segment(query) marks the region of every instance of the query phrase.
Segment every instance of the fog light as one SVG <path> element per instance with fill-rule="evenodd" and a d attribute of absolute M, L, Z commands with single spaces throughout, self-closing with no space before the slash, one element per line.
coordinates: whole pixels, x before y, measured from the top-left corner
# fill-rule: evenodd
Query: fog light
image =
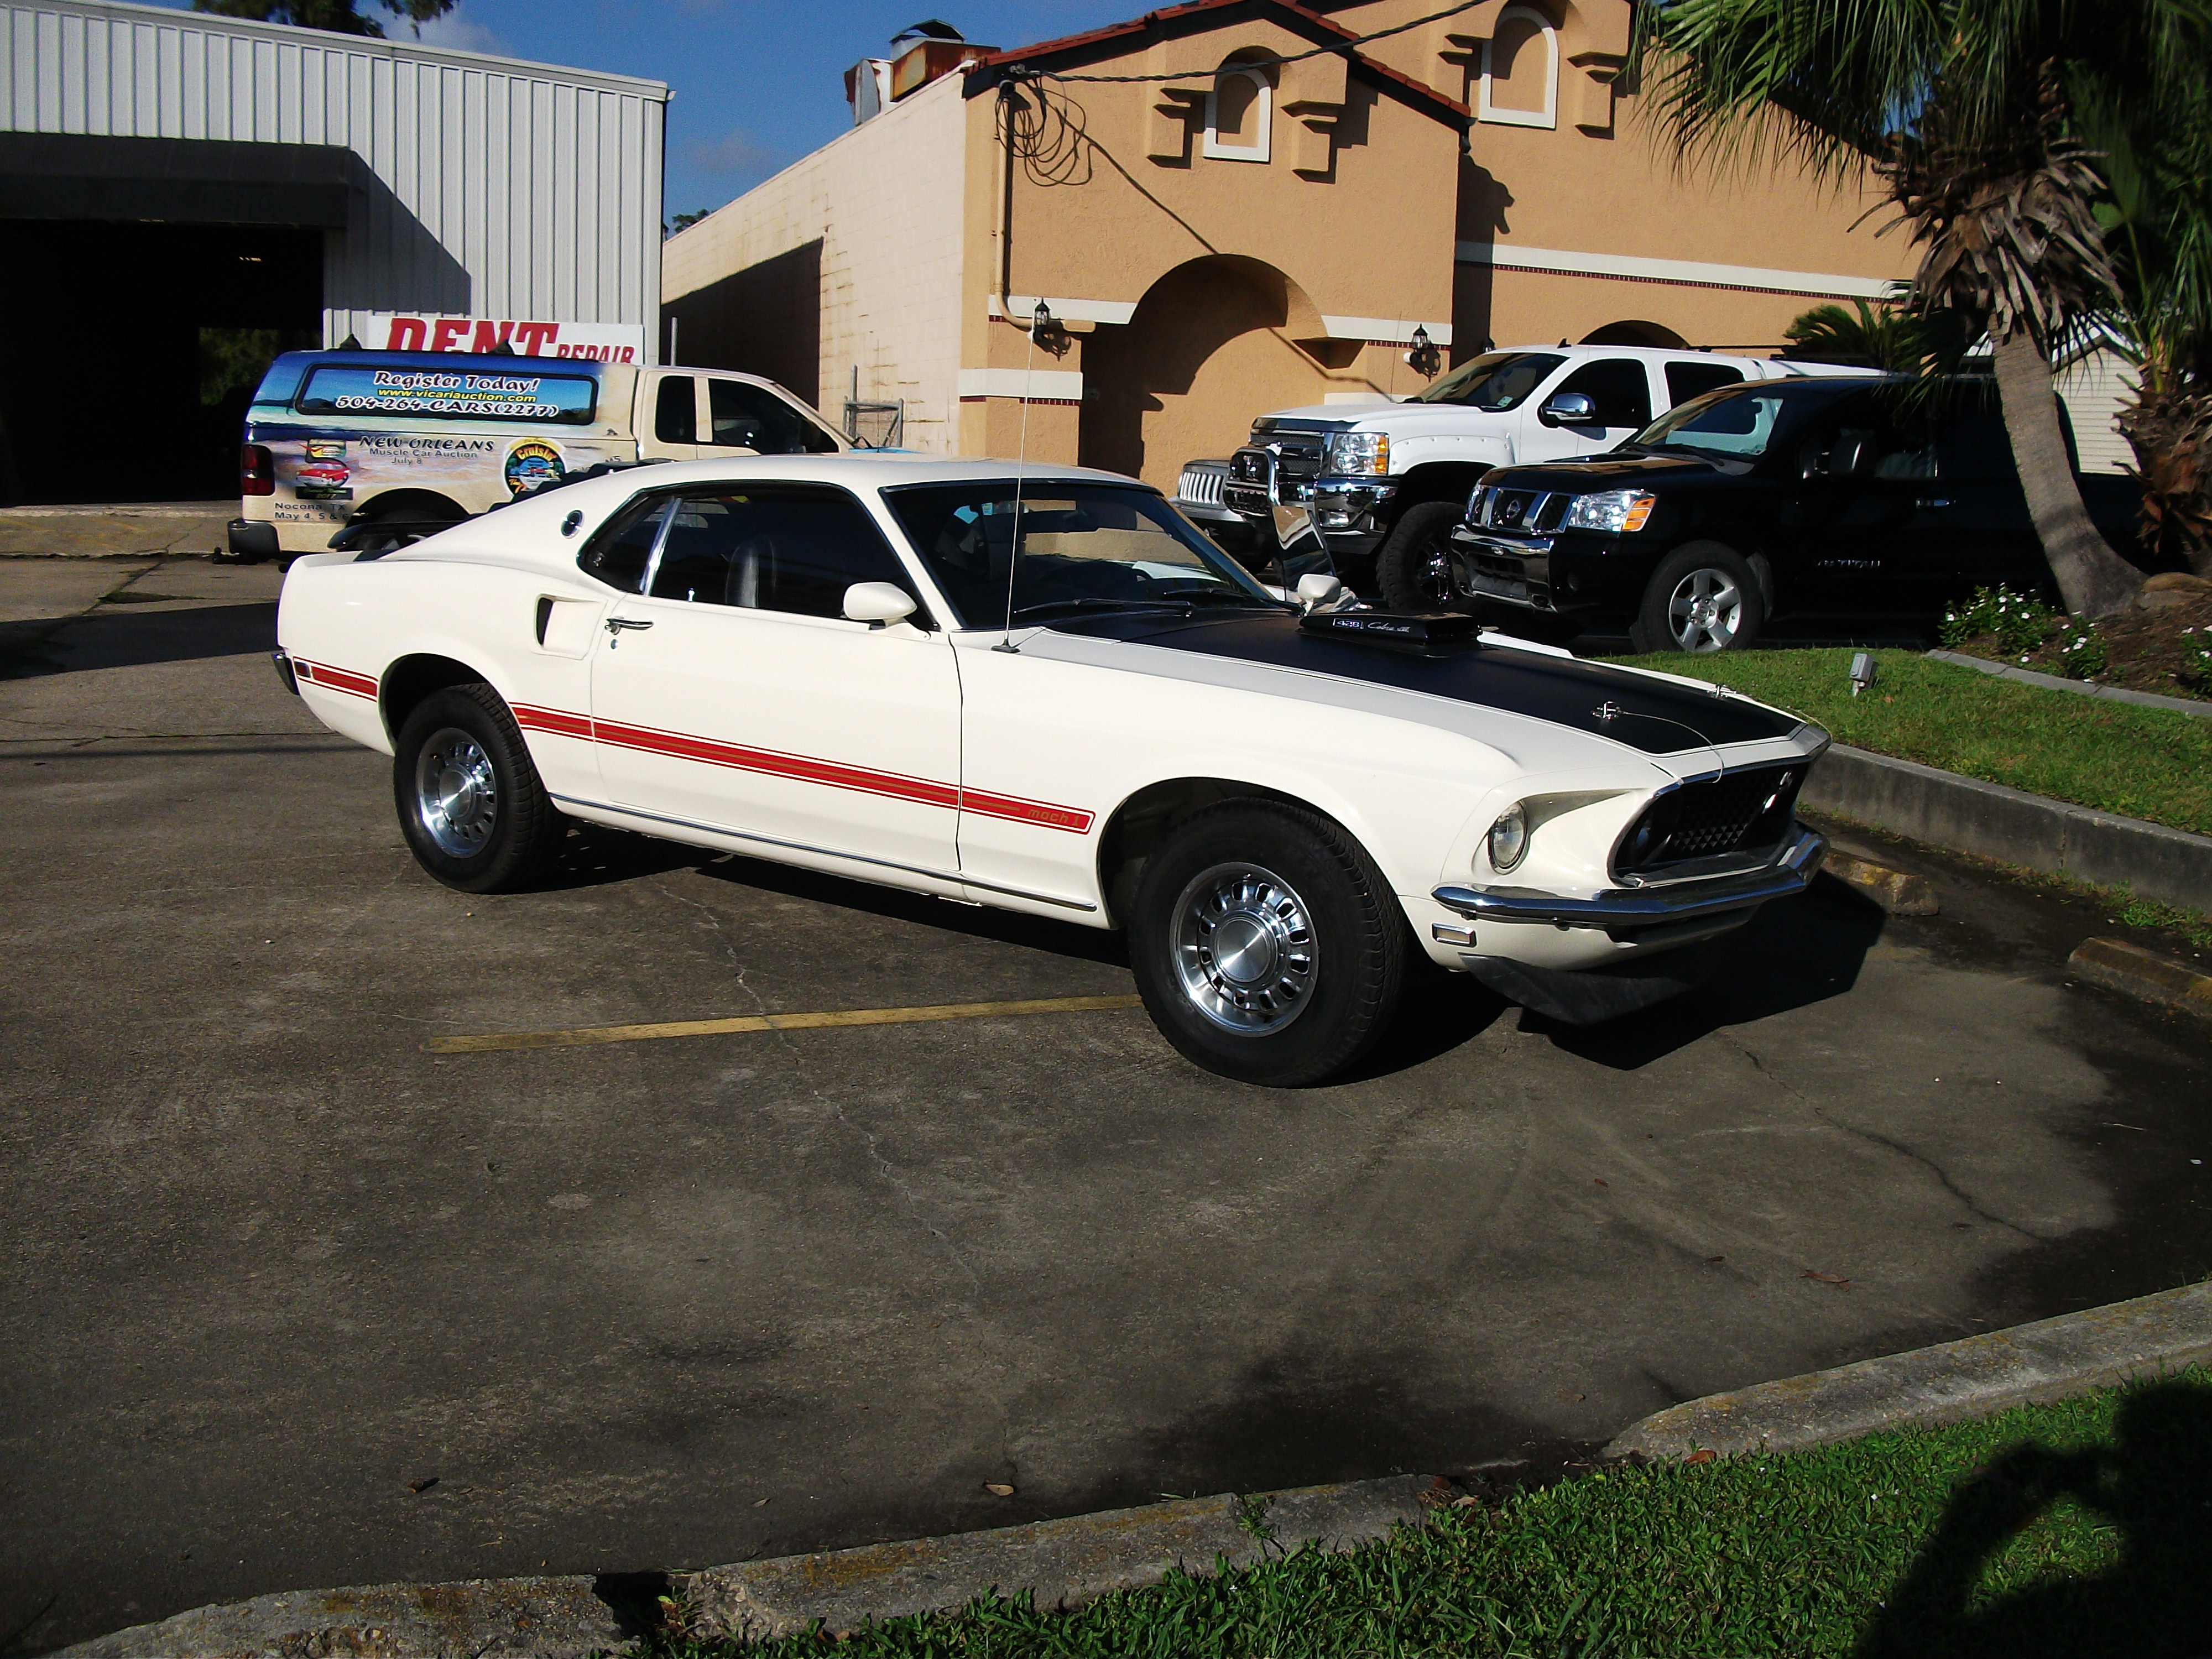
<path fill-rule="evenodd" d="M 1488 860 L 1493 871 L 1501 873 L 1508 872 L 1518 865 L 1525 853 L 1528 842 L 1527 817 L 1522 805 L 1516 803 L 1498 817 L 1487 832 Z"/>

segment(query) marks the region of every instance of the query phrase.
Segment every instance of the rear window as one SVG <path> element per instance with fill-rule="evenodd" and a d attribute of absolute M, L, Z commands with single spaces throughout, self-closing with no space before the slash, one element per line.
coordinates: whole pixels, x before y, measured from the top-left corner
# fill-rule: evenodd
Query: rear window
<path fill-rule="evenodd" d="M 429 416 L 441 418 L 536 423 L 588 424 L 595 415 L 596 382 L 589 377 L 435 368 L 388 368 L 349 365 L 319 365 L 310 372 L 295 407 L 303 414 L 374 416 Z"/>
<path fill-rule="evenodd" d="M 1679 404 L 1713 390 L 1742 382 L 1746 376 L 1737 368 L 1722 364 L 1695 362 L 1668 362 L 1663 369 L 1670 404 Z"/>

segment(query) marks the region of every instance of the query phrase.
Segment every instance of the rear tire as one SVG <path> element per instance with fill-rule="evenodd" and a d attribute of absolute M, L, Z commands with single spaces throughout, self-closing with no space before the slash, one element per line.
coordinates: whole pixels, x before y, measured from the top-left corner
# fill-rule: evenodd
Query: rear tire
<path fill-rule="evenodd" d="M 1376 580 L 1386 604 L 1395 610 L 1427 611 L 1463 607 L 1467 600 L 1451 581 L 1449 534 L 1464 514 L 1461 505 L 1449 501 L 1430 501 L 1407 507 L 1376 554 Z"/>
<path fill-rule="evenodd" d="M 1703 654 L 1747 648 L 1758 637 L 1766 619 L 1764 595 L 1758 576 L 1746 559 L 1717 542 L 1698 542 L 1680 548 L 1662 560 L 1647 584 L 1637 617 L 1630 630 L 1632 646 L 1639 653 L 1676 652 Z"/>
<path fill-rule="evenodd" d="M 1171 1045 L 1202 1068 L 1237 1080 L 1284 1088 L 1316 1083 L 1351 1066 L 1385 1030 L 1403 988 L 1412 941 L 1408 925 L 1389 885 L 1364 850 L 1338 826 L 1310 811 L 1248 799 L 1224 803 L 1197 813 L 1173 830 L 1146 864 L 1132 907 L 1130 940 L 1134 977 L 1148 1012 Z"/>
<path fill-rule="evenodd" d="M 404 720 L 394 746 L 393 788 L 402 831 L 419 865 L 436 880 L 458 890 L 474 893 L 501 892 L 522 884 L 540 868 L 565 833 L 565 822 L 547 796 L 519 729 L 503 701 L 487 684 L 470 684 L 441 690 L 425 698 Z"/>

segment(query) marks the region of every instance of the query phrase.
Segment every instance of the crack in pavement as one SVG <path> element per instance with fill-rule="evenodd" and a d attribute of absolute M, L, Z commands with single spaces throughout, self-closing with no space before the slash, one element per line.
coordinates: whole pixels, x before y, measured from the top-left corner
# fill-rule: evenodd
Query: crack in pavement
<path fill-rule="evenodd" d="M 893 1164 L 881 1153 L 878 1135 L 852 1120 L 842 1104 L 815 1083 L 803 1053 L 788 1031 L 778 1030 L 770 1033 L 786 1051 L 812 1099 L 827 1109 L 839 1124 L 859 1138 L 876 1173 L 903 1200 L 911 1218 L 928 1234 L 969 1283 L 971 1312 L 981 1296 L 980 1279 L 945 1232 L 926 1218 L 916 1194 Z M 738 987 L 763 1016 L 773 1011 L 745 978 L 746 971 L 711 905 L 674 892 L 660 882 L 651 884 L 665 897 L 698 910 L 722 943 Z"/>
<path fill-rule="evenodd" d="M 2047 1244 L 2057 1242 L 1986 1210 L 1959 1187 L 1936 1161 L 1880 1133 L 1840 1121 L 1771 1070 L 1754 1051 L 1739 1039 L 1732 1039 L 1755 1070 L 1821 1121 L 1845 1133 L 1869 1141 L 1923 1167 L 1937 1182 L 1941 1187 L 1972 1214 L 1987 1223 L 2036 1243 Z"/>

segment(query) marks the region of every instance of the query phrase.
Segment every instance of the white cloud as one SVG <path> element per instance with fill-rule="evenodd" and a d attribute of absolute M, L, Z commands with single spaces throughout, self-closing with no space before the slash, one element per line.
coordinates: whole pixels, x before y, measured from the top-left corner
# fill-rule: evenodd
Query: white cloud
<path fill-rule="evenodd" d="M 696 170 L 712 178 L 771 171 L 779 162 L 779 153 L 760 143 L 746 128 L 735 127 L 716 140 L 692 143 L 685 147 L 685 156 Z"/>
<path fill-rule="evenodd" d="M 424 45 L 510 58 L 520 56 L 511 42 L 485 25 L 462 15 L 459 9 L 421 24 L 418 36 Z M 403 23 L 386 25 L 386 33 L 403 40 L 410 38 L 410 26 Z"/>

